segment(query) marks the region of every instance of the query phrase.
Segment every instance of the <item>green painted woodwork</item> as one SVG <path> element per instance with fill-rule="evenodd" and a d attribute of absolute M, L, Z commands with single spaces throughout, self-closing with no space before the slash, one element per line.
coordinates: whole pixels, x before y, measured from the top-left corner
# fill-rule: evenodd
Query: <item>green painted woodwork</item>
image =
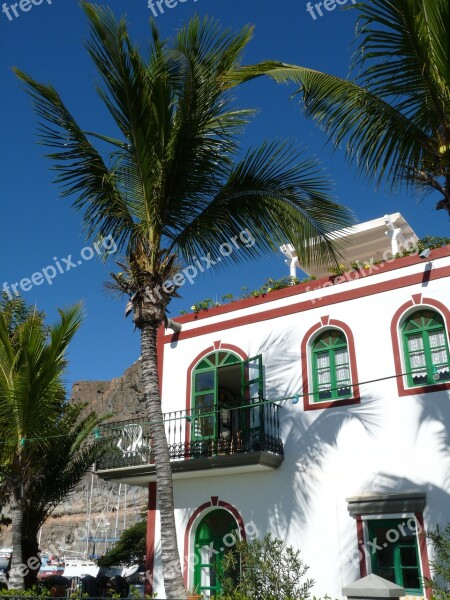
<path fill-rule="evenodd" d="M 370 554 L 371 565 L 373 573 L 405 588 L 408 594 L 422 594 L 421 575 L 417 536 L 415 531 L 408 528 L 407 523 L 409 519 L 397 520 L 381 520 L 368 520 L 368 527 L 369 539 L 365 545 Z"/>
<path fill-rule="evenodd" d="M 198 525 L 195 536 L 194 582 L 196 593 L 203 594 L 209 597 L 220 594 L 222 590 L 219 579 L 222 568 L 222 563 L 225 553 L 232 550 L 238 535 L 238 526 L 232 515 L 224 509 L 217 509 L 207 514 Z"/>
<path fill-rule="evenodd" d="M 264 423 L 264 405 L 261 403 L 263 399 L 263 374 L 262 355 L 257 355 L 248 359 L 241 364 L 241 396 L 245 405 L 253 403 L 258 403 L 257 407 L 249 409 L 247 416 L 248 423 L 245 424 L 247 431 L 251 432 L 261 432 L 263 435 L 262 427 Z"/>
<path fill-rule="evenodd" d="M 207 445 L 199 443 L 198 450 L 200 454 L 208 450 L 209 441 L 216 440 L 224 446 L 232 445 L 236 448 L 261 442 L 265 420 L 263 400 L 263 367 L 261 354 L 243 361 L 231 351 L 216 351 L 203 358 L 192 372 L 192 401 L 191 442 L 206 441 Z M 242 409 L 238 408 L 253 403 L 258 406 Z"/>
<path fill-rule="evenodd" d="M 192 397 L 192 406 L 194 411 L 191 423 L 191 438 L 193 441 L 200 440 L 216 439 L 219 434 L 219 427 L 218 410 L 220 402 L 218 384 L 218 369 L 235 364 L 240 364 L 241 360 L 235 355 L 229 352 L 223 351 L 218 351 L 210 354 L 201 360 L 194 370 L 193 374 Z"/>
<path fill-rule="evenodd" d="M 428 385 L 450 380 L 449 357 L 448 340 L 442 317 L 437 312 L 429 310 L 421 310 L 410 315 L 402 326 L 402 334 L 403 348 L 408 385 L 412 387 L 417 386 Z"/>
<path fill-rule="evenodd" d="M 312 346 L 313 370 L 314 402 L 320 402 L 330 400 L 338 400 L 351 397 L 352 393 L 348 349 L 345 335 L 340 330 L 327 330 L 316 338 Z"/>

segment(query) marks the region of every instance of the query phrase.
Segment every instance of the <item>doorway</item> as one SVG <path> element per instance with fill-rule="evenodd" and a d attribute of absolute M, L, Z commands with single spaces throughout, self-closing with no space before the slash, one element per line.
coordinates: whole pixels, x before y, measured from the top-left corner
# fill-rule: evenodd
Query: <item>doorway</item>
<path fill-rule="evenodd" d="M 233 516 L 227 511 L 223 509 L 216 509 L 206 515 L 198 525 L 195 536 L 194 588 L 198 594 L 203 594 L 207 597 L 213 597 L 223 592 L 220 580 L 223 570 L 222 564 L 227 552 L 233 551 L 234 544 L 232 540 L 237 540 L 239 528 Z M 240 564 L 237 564 L 235 569 L 231 576 L 237 582 L 240 571 Z"/>

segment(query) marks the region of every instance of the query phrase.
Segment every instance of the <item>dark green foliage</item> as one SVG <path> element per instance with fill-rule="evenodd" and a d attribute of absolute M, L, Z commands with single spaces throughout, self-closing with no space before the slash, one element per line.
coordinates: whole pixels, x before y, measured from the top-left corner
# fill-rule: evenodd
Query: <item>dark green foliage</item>
<path fill-rule="evenodd" d="M 39 528 L 65 496 L 72 490 L 103 450 L 103 444 L 89 439 L 90 434 L 102 419 L 94 413 L 83 416 L 84 405 L 67 403 L 63 377 L 67 365 L 66 352 L 70 341 L 81 324 L 82 314 L 79 306 L 60 312 L 60 320 L 50 328 L 44 323 L 45 315 L 18 298 L 13 300 L 3 297 L 0 306 L 0 498 L 3 505 L 15 502 L 19 505 L 22 513 L 21 542 L 23 563 L 38 553 L 37 537 Z M 24 583 L 29 588 L 36 580 L 36 570 L 30 570 Z"/>
<path fill-rule="evenodd" d="M 0 312 L 3 313 L 7 326 L 8 331 L 10 338 L 18 326 L 24 323 L 27 319 L 33 315 L 44 323 L 45 315 L 42 311 L 38 311 L 34 306 L 27 305 L 25 301 L 19 296 L 10 297 L 5 291 L 0 293 Z"/>
<path fill-rule="evenodd" d="M 435 555 L 434 559 L 431 563 L 434 572 L 433 579 L 425 581 L 426 587 L 432 589 L 432 598 L 436 600 L 450 600 L 450 523 L 446 527 L 443 531 L 438 527 L 432 531 L 428 532 L 427 536 L 433 543 Z"/>
<path fill-rule="evenodd" d="M 309 598 L 311 588 L 314 584 L 313 579 L 304 579 L 309 567 L 304 564 L 300 557 L 300 551 L 286 545 L 283 540 L 275 538 L 270 533 L 261 539 L 256 539 L 250 542 L 238 541 L 232 551 L 225 555 L 221 580 L 224 592 L 221 600 L 240 600 L 246 598 L 252 598 L 252 600 L 303 600 Z M 242 572 L 238 583 L 233 575 L 238 569 L 240 555 Z"/>
<path fill-rule="evenodd" d="M 130 565 L 134 563 L 144 563 L 146 555 L 146 520 L 135 523 L 124 531 L 112 549 L 107 552 L 103 557 L 98 560 L 98 566 L 107 567 L 115 565 Z"/>

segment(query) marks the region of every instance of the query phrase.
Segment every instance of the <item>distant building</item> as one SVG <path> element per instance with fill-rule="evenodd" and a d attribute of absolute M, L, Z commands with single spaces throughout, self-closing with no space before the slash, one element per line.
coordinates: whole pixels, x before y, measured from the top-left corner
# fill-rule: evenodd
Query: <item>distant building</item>
<path fill-rule="evenodd" d="M 183 326 L 181 334 L 161 330 L 159 340 L 162 401 L 173 467 L 178 543 L 186 583 L 209 595 L 219 590 L 215 569 L 237 535 L 250 538 L 270 532 L 299 549 L 316 583 L 314 595 L 341 597 L 342 587 L 371 572 L 405 587 L 409 597 L 423 597 L 422 577 L 430 575 L 429 552 L 423 530 L 450 521 L 449 453 L 450 401 L 449 337 L 450 247 L 435 249 L 425 260 L 416 254 L 393 260 L 392 255 L 416 237 L 399 213 L 361 225 L 348 234 L 347 259 L 369 265 L 334 277 L 326 276 L 316 280 L 177 319 Z M 154 591 L 165 598 L 161 574 L 159 526 L 154 460 L 145 417 L 103 427 L 103 434 L 111 437 L 112 452 L 99 467 L 98 474 L 106 480 L 149 487 L 147 568 L 154 573 Z M 291 248 L 283 248 L 291 263 L 296 261 Z"/>

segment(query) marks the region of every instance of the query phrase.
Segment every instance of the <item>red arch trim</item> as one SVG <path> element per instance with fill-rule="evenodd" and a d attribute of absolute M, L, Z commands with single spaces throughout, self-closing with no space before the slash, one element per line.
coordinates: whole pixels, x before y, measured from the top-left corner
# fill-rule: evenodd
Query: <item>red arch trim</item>
<path fill-rule="evenodd" d="M 391 334 L 392 346 L 394 357 L 394 365 L 397 383 L 398 395 L 402 397 L 404 396 L 421 394 L 450 389 L 450 382 L 424 386 L 420 386 L 410 388 L 405 386 L 402 365 L 402 355 L 399 330 L 399 322 L 406 311 L 413 306 L 418 310 L 427 306 L 433 307 L 441 313 L 445 321 L 447 333 L 447 340 L 450 329 L 450 311 L 443 303 L 431 298 L 421 298 L 421 302 L 417 302 L 418 299 L 417 294 L 413 299 L 406 302 L 396 311 L 391 322 Z"/>
<path fill-rule="evenodd" d="M 337 406 L 342 406 L 360 403 L 360 392 L 358 382 L 358 376 L 354 337 L 352 332 L 347 324 L 339 320 L 333 319 L 329 319 L 326 326 L 339 328 L 345 333 L 347 341 L 350 362 L 351 380 L 353 387 L 353 397 L 349 399 L 337 400 L 326 402 L 315 403 L 309 395 L 310 389 L 308 374 L 308 343 L 314 333 L 325 327 L 321 322 L 317 323 L 309 329 L 303 338 L 301 345 L 302 384 L 304 396 L 303 400 L 304 410 L 315 410 Z"/>
<path fill-rule="evenodd" d="M 184 544 L 183 578 L 186 588 L 188 584 L 189 564 L 189 538 L 193 524 L 199 515 L 208 508 L 215 507 L 221 507 L 229 511 L 235 519 L 238 525 L 242 539 L 246 540 L 246 535 L 244 522 L 240 514 L 236 508 L 227 502 L 220 500 L 216 497 L 211 497 L 210 501 L 204 503 L 197 508 L 190 517 L 185 530 Z"/>

